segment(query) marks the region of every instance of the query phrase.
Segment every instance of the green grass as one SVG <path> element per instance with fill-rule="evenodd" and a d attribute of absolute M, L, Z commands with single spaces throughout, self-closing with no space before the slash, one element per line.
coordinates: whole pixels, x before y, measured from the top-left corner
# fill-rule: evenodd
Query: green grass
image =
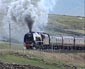
<path fill-rule="evenodd" d="M 28 54 L 29 55 L 33 57 L 34 58 L 29 57 L 31 58 L 26 58 L 22 56 L 18 56 L 12 53 L 13 52 L 9 49 L 13 49 L 14 48 L 9 46 L 11 45 L 7 42 L 3 42 L 5 43 L 0 43 L 0 49 L 6 49 L 10 50 L 6 52 L 7 51 L 3 51 L 3 53 L 1 50 L 0 55 L 0 60 L 6 62 L 10 63 L 14 63 L 24 65 L 26 64 L 27 66 L 27 64 L 30 65 L 34 66 L 38 66 L 45 69 L 65 69 L 63 67 L 59 67 L 54 65 L 51 64 L 54 63 L 56 62 L 49 60 L 47 60 L 43 61 L 45 60 L 39 57 L 35 57 L 35 56 L 31 54 L 32 55 Z M 13 45 L 11 46 L 18 45 L 14 47 L 16 47 L 15 50 L 18 49 L 22 49 L 22 46 L 18 44 L 13 44 L 15 45 L 11 44 Z M 62 62 L 60 62 L 56 64 L 62 65 Z M 46 64 L 46 63 L 50 63 L 50 64 Z M 22 54 L 24 54 L 23 52 Z M 11 53 L 11 54 L 10 55 L 10 53 Z"/>
<path fill-rule="evenodd" d="M 1 61 L 14 64 L 27 65 L 36 66 L 40 67 L 44 69 L 67 69 L 62 65 L 66 65 L 65 64 L 63 61 L 59 61 L 55 62 L 49 59 L 47 60 L 41 59 L 43 58 L 32 57 L 28 58 L 20 55 L 16 55 L 15 53 L 0 53 L 0 61 Z M 85 67 L 83 66 L 79 66 L 78 69 L 84 69 Z M 72 64 L 69 66 L 74 66 Z"/>
<path fill-rule="evenodd" d="M 11 46 L 9 42 L 3 42 L 1 43 L 0 44 L 0 49 L 12 49 L 10 48 L 15 49 L 23 49 L 24 45 L 22 44 L 11 43 Z"/>
<path fill-rule="evenodd" d="M 75 26 L 79 27 L 80 25 L 81 28 L 84 27 L 84 22 L 85 18 L 83 16 L 82 19 L 78 19 L 81 17 L 74 16 L 70 16 L 58 15 L 49 15 L 49 23 L 57 24 L 57 22 L 61 23 L 62 25 L 71 26 Z"/>
<path fill-rule="evenodd" d="M 18 56 L 6 54 L 4 55 L 0 55 L 0 60 L 4 61 L 5 62 L 11 63 L 15 63 L 19 64 L 24 65 L 26 64 L 27 66 L 27 64 L 30 65 L 34 66 L 38 66 L 45 69 L 65 69 L 63 67 L 59 67 L 54 65 L 48 64 L 47 65 L 45 61 L 44 63 L 44 61 L 37 58 L 31 59 L 29 59 Z"/>
<path fill-rule="evenodd" d="M 53 29 L 51 30 L 50 31 L 51 34 L 54 33 L 57 35 L 58 34 L 69 34 L 65 32 L 65 33 L 61 31 L 59 31 L 59 29 L 65 31 L 66 29 L 68 33 L 69 30 L 69 28 L 71 32 L 76 32 L 74 34 L 76 33 L 85 34 L 84 30 L 85 28 L 85 22 L 84 24 L 85 20 L 85 17 L 76 16 L 72 16 L 60 15 L 51 14 L 51 16 L 49 13 L 48 26 L 50 29 Z M 49 23 L 51 26 L 52 27 L 49 27 Z M 48 30 L 47 32 L 49 32 L 49 28 Z M 80 30 L 81 30 L 81 31 L 80 32 Z M 57 33 L 55 33 L 55 32 L 56 32 Z M 73 34 L 74 33 L 72 33 L 72 34 Z"/>
<path fill-rule="evenodd" d="M 12 43 L 12 46 L 14 46 L 19 49 L 17 49 L 17 50 L 12 47 L 11 49 L 9 43 L 0 43 L 0 50 L 2 49 L 2 51 L 0 51 L 0 56 L 0 60 L 6 62 L 11 63 L 15 63 L 19 64 L 24 65 L 26 64 L 27 66 L 27 64 L 30 65 L 34 66 L 38 66 L 45 69 L 67 69 L 62 65 L 67 65 L 76 66 L 79 68 L 77 69 L 81 69 L 85 68 L 83 63 L 83 65 L 81 65 L 82 62 L 77 64 L 77 61 L 80 61 L 78 59 L 82 58 L 80 59 L 83 59 L 84 55 L 85 54 L 76 54 L 78 53 L 74 54 L 76 53 L 70 54 L 71 53 L 66 54 L 60 53 L 62 54 L 56 53 L 57 54 L 53 53 L 48 53 L 37 51 L 33 50 L 35 51 L 29 50 L 25 50 L 21 49 L 22 47 L 22 45 L 18 44 Z M 74 64 L 73 61 L 73 60 L 72 61 L 72 62 L 68 60 L 68 59 L 64 61 L 65 60 L 61 60 L 66 57 L 66 58 L 69 57 L 69 59 L 71 55 L 73 57 L 71 58 L 74 59 L 77 57 L 79 58 L 75 60 Z M 23 57 L 23 55 L 26 55 L 28 57 Z M 17 52 L 19 55 L 16 55 Z M 15 46 L 16 44 L 17 46 Z M 62 59 L 59 59 L 60 58 Z"/>
<path fill-rule="evenodd" d="M 85 30 L 77 30 L 79 29 L 75 30 L 69 29 L 64 29 L 67 31 L 71 31 L 79 33 L 85 34 Z"/>
<path fill-rule="evenodd" d="M 9 43 L 7 42 L 3 42 L 1 43 L 0 44 L 0 49 L 9 49 L 10 47 Z"/>

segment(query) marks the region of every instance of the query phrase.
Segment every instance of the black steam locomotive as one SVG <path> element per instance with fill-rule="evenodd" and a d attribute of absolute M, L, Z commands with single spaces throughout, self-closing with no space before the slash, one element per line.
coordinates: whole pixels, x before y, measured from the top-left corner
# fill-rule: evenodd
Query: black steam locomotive
<path fill-rule="evenodd" d="M 56 49 L 60 49 L 73 50 L 85 50 L 85 37 L 80 37 L 66 36 L 50 36 L 50 35 L 46 33 L 36 32 L 30 32 L 26 34 L 25 33 L 24 40 L 24 45 L 26 49 L 51 49 L 52 48 L 58 50 Z"/>
<path fill-rule="evenodd" d="M 26 48 L 27 49 L 36 49 L 40 48 L 47 47 L 50 45 L 50 38 L 49 34 L 45 33 L 35 32 L 30 32 L 26 34 L 25 33 L 24 40 L 24 45 Z"/>

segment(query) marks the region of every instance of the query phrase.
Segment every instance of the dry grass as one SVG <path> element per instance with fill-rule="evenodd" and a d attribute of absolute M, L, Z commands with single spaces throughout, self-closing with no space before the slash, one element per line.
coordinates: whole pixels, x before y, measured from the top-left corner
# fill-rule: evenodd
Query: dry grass
<path fill-rule="evenodd" d="M 9 52 L 7 53 L 11 52 L 15 52 L 16 54 L 16 52 L 20 54 L 24 54 L 29 56 L 32 57 L 43 59 L 44 61 L 52 63 L 57 63 L 64 64 L 78 66 L 82 66 L 80 67 L 85 66 L 85 54 L 83 53 L 55 53 L 51 52 L 49 53 L 40 51 L 30 50 L 14 50 L 10 49 L 12 50 L 8 49 L 2 49 L 1 51 L 0 49 L 0 54 L 1 52 L 4 53 L 2 52 L 6 53 Z"/>
<path fill-rule="evenodd" d="M 29 51 L 29 53 L 38 57 L 41 57 L 45 59 L 49 59 L 55 62 L 60 61 L 61 62 L 65 62 L 63 63 L 68 64 L 80 66 L 85 66 L 85 57 L 84 59 L 85 55 L 84 53 L 67 53 L 69 54 L 65 53 L 67 54 L 63 53 L 49 53 L 36 51 Z"/>

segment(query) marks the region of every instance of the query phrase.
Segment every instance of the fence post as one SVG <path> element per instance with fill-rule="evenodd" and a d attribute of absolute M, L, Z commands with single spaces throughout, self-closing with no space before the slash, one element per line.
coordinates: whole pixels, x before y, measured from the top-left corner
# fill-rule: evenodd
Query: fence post
<path fill-rule="evenodd" d="M 9 22 L 9 45 L 11 49 L 11 24 Z"/>

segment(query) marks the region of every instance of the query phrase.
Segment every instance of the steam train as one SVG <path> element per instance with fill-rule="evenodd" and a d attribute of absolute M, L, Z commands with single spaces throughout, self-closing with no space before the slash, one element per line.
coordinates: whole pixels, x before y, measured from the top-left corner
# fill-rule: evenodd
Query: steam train
<path fill-rule="evenodd" d="M 66 36 L 50 36 L 50 35 L 46 33 L 36 32 L 28 32 L 30 33 L 26 33 L 24 37 L 24 45 L 26 49 L 53 49 L 57 50 L 60 49 L 73 50 L 85 50 L 85 37 L 80 37 Z"/>

